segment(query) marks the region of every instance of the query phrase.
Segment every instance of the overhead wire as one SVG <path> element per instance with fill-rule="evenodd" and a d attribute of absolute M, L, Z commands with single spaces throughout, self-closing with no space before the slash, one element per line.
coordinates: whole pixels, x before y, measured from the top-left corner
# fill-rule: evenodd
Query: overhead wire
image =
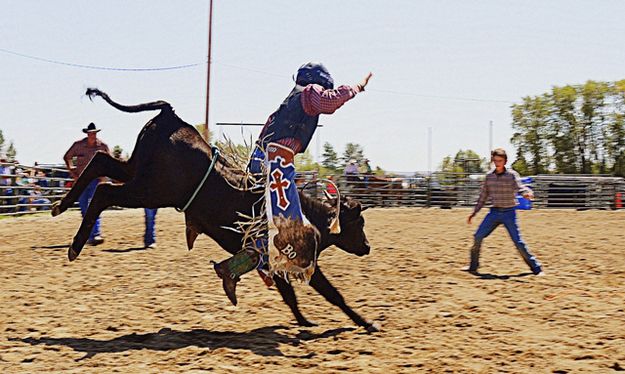
<path fill-rule="evenodd" d="M 207 62 L 202 62 L 189 64 L 161 67 L 139 68 L 132 68 L 112 67 L 92 65 L 81 64 L 62 61 L 45 58 L 21 53 L 1 48 L 0 47 L 0 52 L 38 61 L 60 65 L 68 66 L 72 67 L 96 70 L 116 71 L 139 72 L 164 71 L 171 70 L 179 70 L 207 64 Z"/>

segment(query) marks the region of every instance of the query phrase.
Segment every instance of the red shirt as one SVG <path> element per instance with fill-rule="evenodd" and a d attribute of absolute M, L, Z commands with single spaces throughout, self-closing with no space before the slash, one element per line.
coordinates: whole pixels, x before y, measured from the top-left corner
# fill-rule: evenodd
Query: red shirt
<path fill-rule="evenodd" d="M 73 144 L 63 157 L 67 165 L 72 166 L 72 158 L 76 157 L 75 166 L 75 175 L 80 175 L 97 151 L 102 150 L 109 154 L 110 154 L 109 148 L 105 143 L 98 139 L 96 139 L 96 143 L 94 147 L 89 147 L 87 137 L 82 139 L 73 143 Z"/>

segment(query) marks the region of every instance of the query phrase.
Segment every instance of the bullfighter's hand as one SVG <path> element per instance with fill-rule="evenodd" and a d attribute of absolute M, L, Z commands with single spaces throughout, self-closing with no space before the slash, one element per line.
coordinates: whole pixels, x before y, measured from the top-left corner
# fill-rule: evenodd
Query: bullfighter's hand
<path fill-rule="evenodd" d="M 372 74 L 370 71 L 365 78 L 356 86 L 358 86 L 360 91 L 364 91 L 365 87 L 368 83 L 368 82 L 372 76 Z"/>
<path fill-rule="evenodd" d="M 475 215 L 475 213 L 473 213 L 469 215 L 467 219 L 467 224 L 471 224 L 472 220 Z"/>
<path fill-rule="evenodd" d="M 534 196 L 533 192 L 529 191 L 531 192 L 527 192 L 523 194 L 523 197 L 529 200 L 534 200 Z"/>

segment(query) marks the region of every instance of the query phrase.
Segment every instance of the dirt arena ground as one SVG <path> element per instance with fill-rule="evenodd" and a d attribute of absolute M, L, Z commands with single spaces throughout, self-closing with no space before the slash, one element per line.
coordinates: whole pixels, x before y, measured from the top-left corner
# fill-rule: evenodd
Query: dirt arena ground
<path fill-rule="evenodd" d="M 459 271 L 467 259 L 471 236 L 479 221 L 470 226 L 464 222 L 470 210 L 408 209 L 370 209 L 365 213 L 372 254 L 358 259 L 335 248 L 325 251 L 319 265 L 356 311 L 382 325 L 382 332 L 370 334 L 354 325 L 342 312 L 304 285 L 296 286 L 303 314 L 320 325 L 312 328 L 299 328 L 276 290 L 267 290 L 255 273 L 244 278 L 239 287 L 239 307 L 230 306 L 208 261 L 227 257 L 207 236 L 200 237 L 191 253 L 185 249 L 183 216 L 168 208 L 157 215 L 158 249 L 142 250 L 143 210 L 108 211 L 103 214 L 104 245 L 86 248 L 76 262 L 67 262 L 66 247 L 79 225 L 80 213 L 73 211 L 53 219 L 47 216 L 0 219 L 0 372 L 88 372 L 107 373 L 206 372 L 249 373 L 258 371 L 294 373 L 366 372 L 377 373 L 421 372 L 606 373 L 625 370 L 625 212 L 539 210 L 520 213 L 521 229 L 530 248 L 545 265 L 546 276 L 531 276 L 502 227 L 496 230 L 483 247 L 481 277 Z"/>

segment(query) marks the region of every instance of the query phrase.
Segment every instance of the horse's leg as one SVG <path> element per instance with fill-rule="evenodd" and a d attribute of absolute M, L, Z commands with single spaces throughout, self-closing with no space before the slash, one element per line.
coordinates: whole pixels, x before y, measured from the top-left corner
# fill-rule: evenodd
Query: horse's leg
<path fill-rule="evenodd" d="M 97 152 L 66 195 L 59 201 L 53 204 L 51 213 L 54 216 L 61 214 L 74 204 L 79 198 L 91 181 L 97 178 L 105 176 L 121 182 L 125 182 L 129 180 L 134 173 L 131 165 L 127 162 L 118 160 L 106 153 L 102 152 Z"/>
<path fill-rule="evenodd" d="M 138 197 L 143 189 L 135 184 L 114 185 L 110 183 L 104 183 L 98 185 L 92 199 L 84 216 L 80 227 L 73 239 L 73 241 L 68 251 L 68 257 L 71 262 L 76 259 L 87 241 L 94 225 L 101 212 L 112 205 L 123 207 L 136 208 L 143 206 Z"/>
<path fill-rule="evenodd" d="M 289 283 L 279 276 L 275 275 L 273 279 L 285 303 L 289 306 L 299 325 L 307 327 L 317 326 L 317 324 L 309 321 L 303 316 L 298 307 L 297 300 L 293 287 Z"/>
<path fill-rule="evenodd" d="M 358 325 L 366 328 L 370 332 L 374 332 L 379 331 L 379 328 L 372 323 L 365 320 L 357 313 L 346 304 L 343 297 L 335 287 L 330 282 L 321 271 L 319 267 L 317 267 L 310 281 L 310 285 L 329 302 L 337 306 L 345 313 Z"/>

